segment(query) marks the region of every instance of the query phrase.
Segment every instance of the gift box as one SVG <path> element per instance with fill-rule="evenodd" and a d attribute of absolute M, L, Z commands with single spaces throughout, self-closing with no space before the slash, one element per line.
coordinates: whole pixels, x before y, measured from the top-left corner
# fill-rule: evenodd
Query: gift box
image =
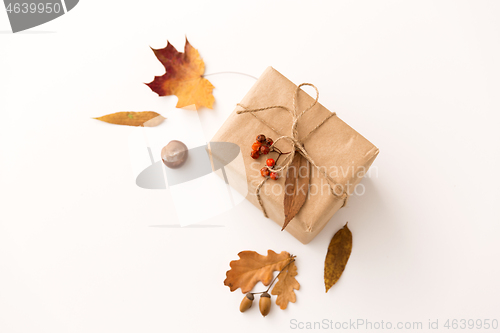
<path fill-rule="evenodd" d="M 274 143 L 276 147 L 285 152 L 301 148 L 315 166 L 310 165 L 309 192 L 304 204 L 284 230 L 306 245 L 320 232 L 335 213 L 343 206 L 371 165 L 379 151 L 375 146 L 344 122 L 309 95 L 273 68 L 268 67 L 212 139 L 210 145 L 211 156 L 213 163 L 223 167 L 213 168 L 229 184 L 280 226 L 284 224 L 284 193 L 285 175 L 276 180 L 268 180 L 261 184 L 263 179 L 260 170 L 272 154 L 263 155 L 256 159 L 251 158 L 251 147 L 257 135 L 262 134 L 275 140 L 281 136 L 289 137 Z M 231 143 L 239 146 L 243 159 L 243 163 L 232 163 L 235 154 L 226 152 L 222 149 L 213 149 L 218 142 Z M 252 110 L 266 108 L 255 112 L 240 113 L 245 110 Z M 291 129 L 295 118 L 297 119 L 295 132 Z M 294 118 L 293 111 L 298 115 L 305 111 L 300 117 Z"/>

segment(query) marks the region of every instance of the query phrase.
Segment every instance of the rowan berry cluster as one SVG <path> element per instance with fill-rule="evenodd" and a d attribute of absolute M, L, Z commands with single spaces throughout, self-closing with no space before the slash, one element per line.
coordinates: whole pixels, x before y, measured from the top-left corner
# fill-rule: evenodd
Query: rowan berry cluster
<path fill-rule="evenodd" d="M 278 173 L 270 170 L 269 167 L 274 167 L 276 164 L 279 158 L 282 154 L 289 154 L 287 153 L 283 153 L 276 147 L 272 146 L 274 141 L 270 138 L 266 138 L 266 135 L 260 134 L 256 137 L 256 141 L 252 145 L 252 149 L 251 156 L 254 160 L 260 157 L 260 155 L 266 155 L 272 152 L 277 152 L 278 156 L 276 159 L 270 158 L 266 160 L 266 166 L 261 169 L 260 172 L 263 177 L 268 177 L 276 181 L 279 177 Z"/>
<path fill-rule="evenodd" d="M 259 158 L 260 155 L 267 155 L 270 151 L 270 147 L 273 143 L 273 140 L 270 138 L 266 138 L 265 135 L 261 134 L 256 137 L 256 141 L 252 144 L 252 148 L 251 157 L 255 159 Z"/>

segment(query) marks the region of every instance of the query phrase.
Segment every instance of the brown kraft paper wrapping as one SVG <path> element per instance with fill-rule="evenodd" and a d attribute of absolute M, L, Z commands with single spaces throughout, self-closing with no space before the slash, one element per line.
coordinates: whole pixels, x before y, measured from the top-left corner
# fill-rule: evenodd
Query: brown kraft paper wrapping
<path fill-rule="evenodd" d="M 303 142 L 304 147 L 313 160 L 350 194 L 365 174 L 379 152 L 376 147 L 335 115 L 330 118 Z M 212 149 L 212 158 L 225 167 L 225 176 L 219 170 L 218 174 L 230 181 L 228 183 L 260 209 L 255 193 L 256 187 L 263 179 L 260 172 L 267 158 L 276 158 L 276 153 L 264 155 L 255 160 L 250 157 L 251 145 L 259 133 L 276 140 L 280 135 L 249 113 L 239 114 L 235 112 L 244 109 L 238 105 L 210 142 L 230 142 L 239 146 L 243 157 L 244 168 L 239 164 L 226 161 L 223 155 Z M 345 200 L 330 193 L 327 180 L 311 165 L 309 196 L 300 211 L 285 229 L 302 243 L 307 244 L 320 232 L 336 211 L 343 206 Z M 258 108 L 276 105 L 281 105 L 293 109 L 293 97 L 297 86 L 273 68 L 269 66 L 239 104 L 249 108 Z M 284 209 L 283 205 L 285 177 L 283 173 L 278 180 L 268 180 L 260 190 L 261 197 L 269 217 L 281 227 L 284 221 Z M 277 108 L 258 112 L 258 116 L 283 135 L 291 135 L 292 117 L 286 110 Z M 299 141 L 330 114 L 330 110 L 318 103 L 298 120 Z M 313 103 L 315 99 L 300 89 L 297 101 L 299 111 L 303 110 Z M 284 152 L 290 151 L 292 146 L 287 140 L 282 140 L 275 145 Z M 284 159 L 287 155 L 280 157 L 279 165 Z"/>

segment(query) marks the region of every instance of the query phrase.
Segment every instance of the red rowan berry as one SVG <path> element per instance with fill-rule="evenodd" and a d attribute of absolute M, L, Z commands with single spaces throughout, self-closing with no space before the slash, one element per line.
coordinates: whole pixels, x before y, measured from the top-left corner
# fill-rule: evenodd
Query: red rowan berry
<path fill-rule="evenodd" d="M 252 150 L 259 150 L 262 145 L 262 143 L 257 141 L 256 142 L 252 144 Z"/>

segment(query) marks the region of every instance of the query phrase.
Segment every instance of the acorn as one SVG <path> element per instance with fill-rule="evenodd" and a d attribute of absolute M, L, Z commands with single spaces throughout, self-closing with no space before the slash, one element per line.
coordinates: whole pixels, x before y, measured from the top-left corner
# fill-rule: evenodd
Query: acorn
<path fill-rule="evenodd" d="M 259 308 L 261 313 L 264 317 L 268 315 L 270 311 L 271 305 L 271 297 L 269 293 L 265 292 L 261 294 L 259 302 Z"/>
<path fill-rule="evenodd" d="M 254 295 L 251 293 L 247 293 L 243 299 L 240 305 L 240 312 L 244 312 L 249 309 L 252 305 L 254 299 Z"/>

